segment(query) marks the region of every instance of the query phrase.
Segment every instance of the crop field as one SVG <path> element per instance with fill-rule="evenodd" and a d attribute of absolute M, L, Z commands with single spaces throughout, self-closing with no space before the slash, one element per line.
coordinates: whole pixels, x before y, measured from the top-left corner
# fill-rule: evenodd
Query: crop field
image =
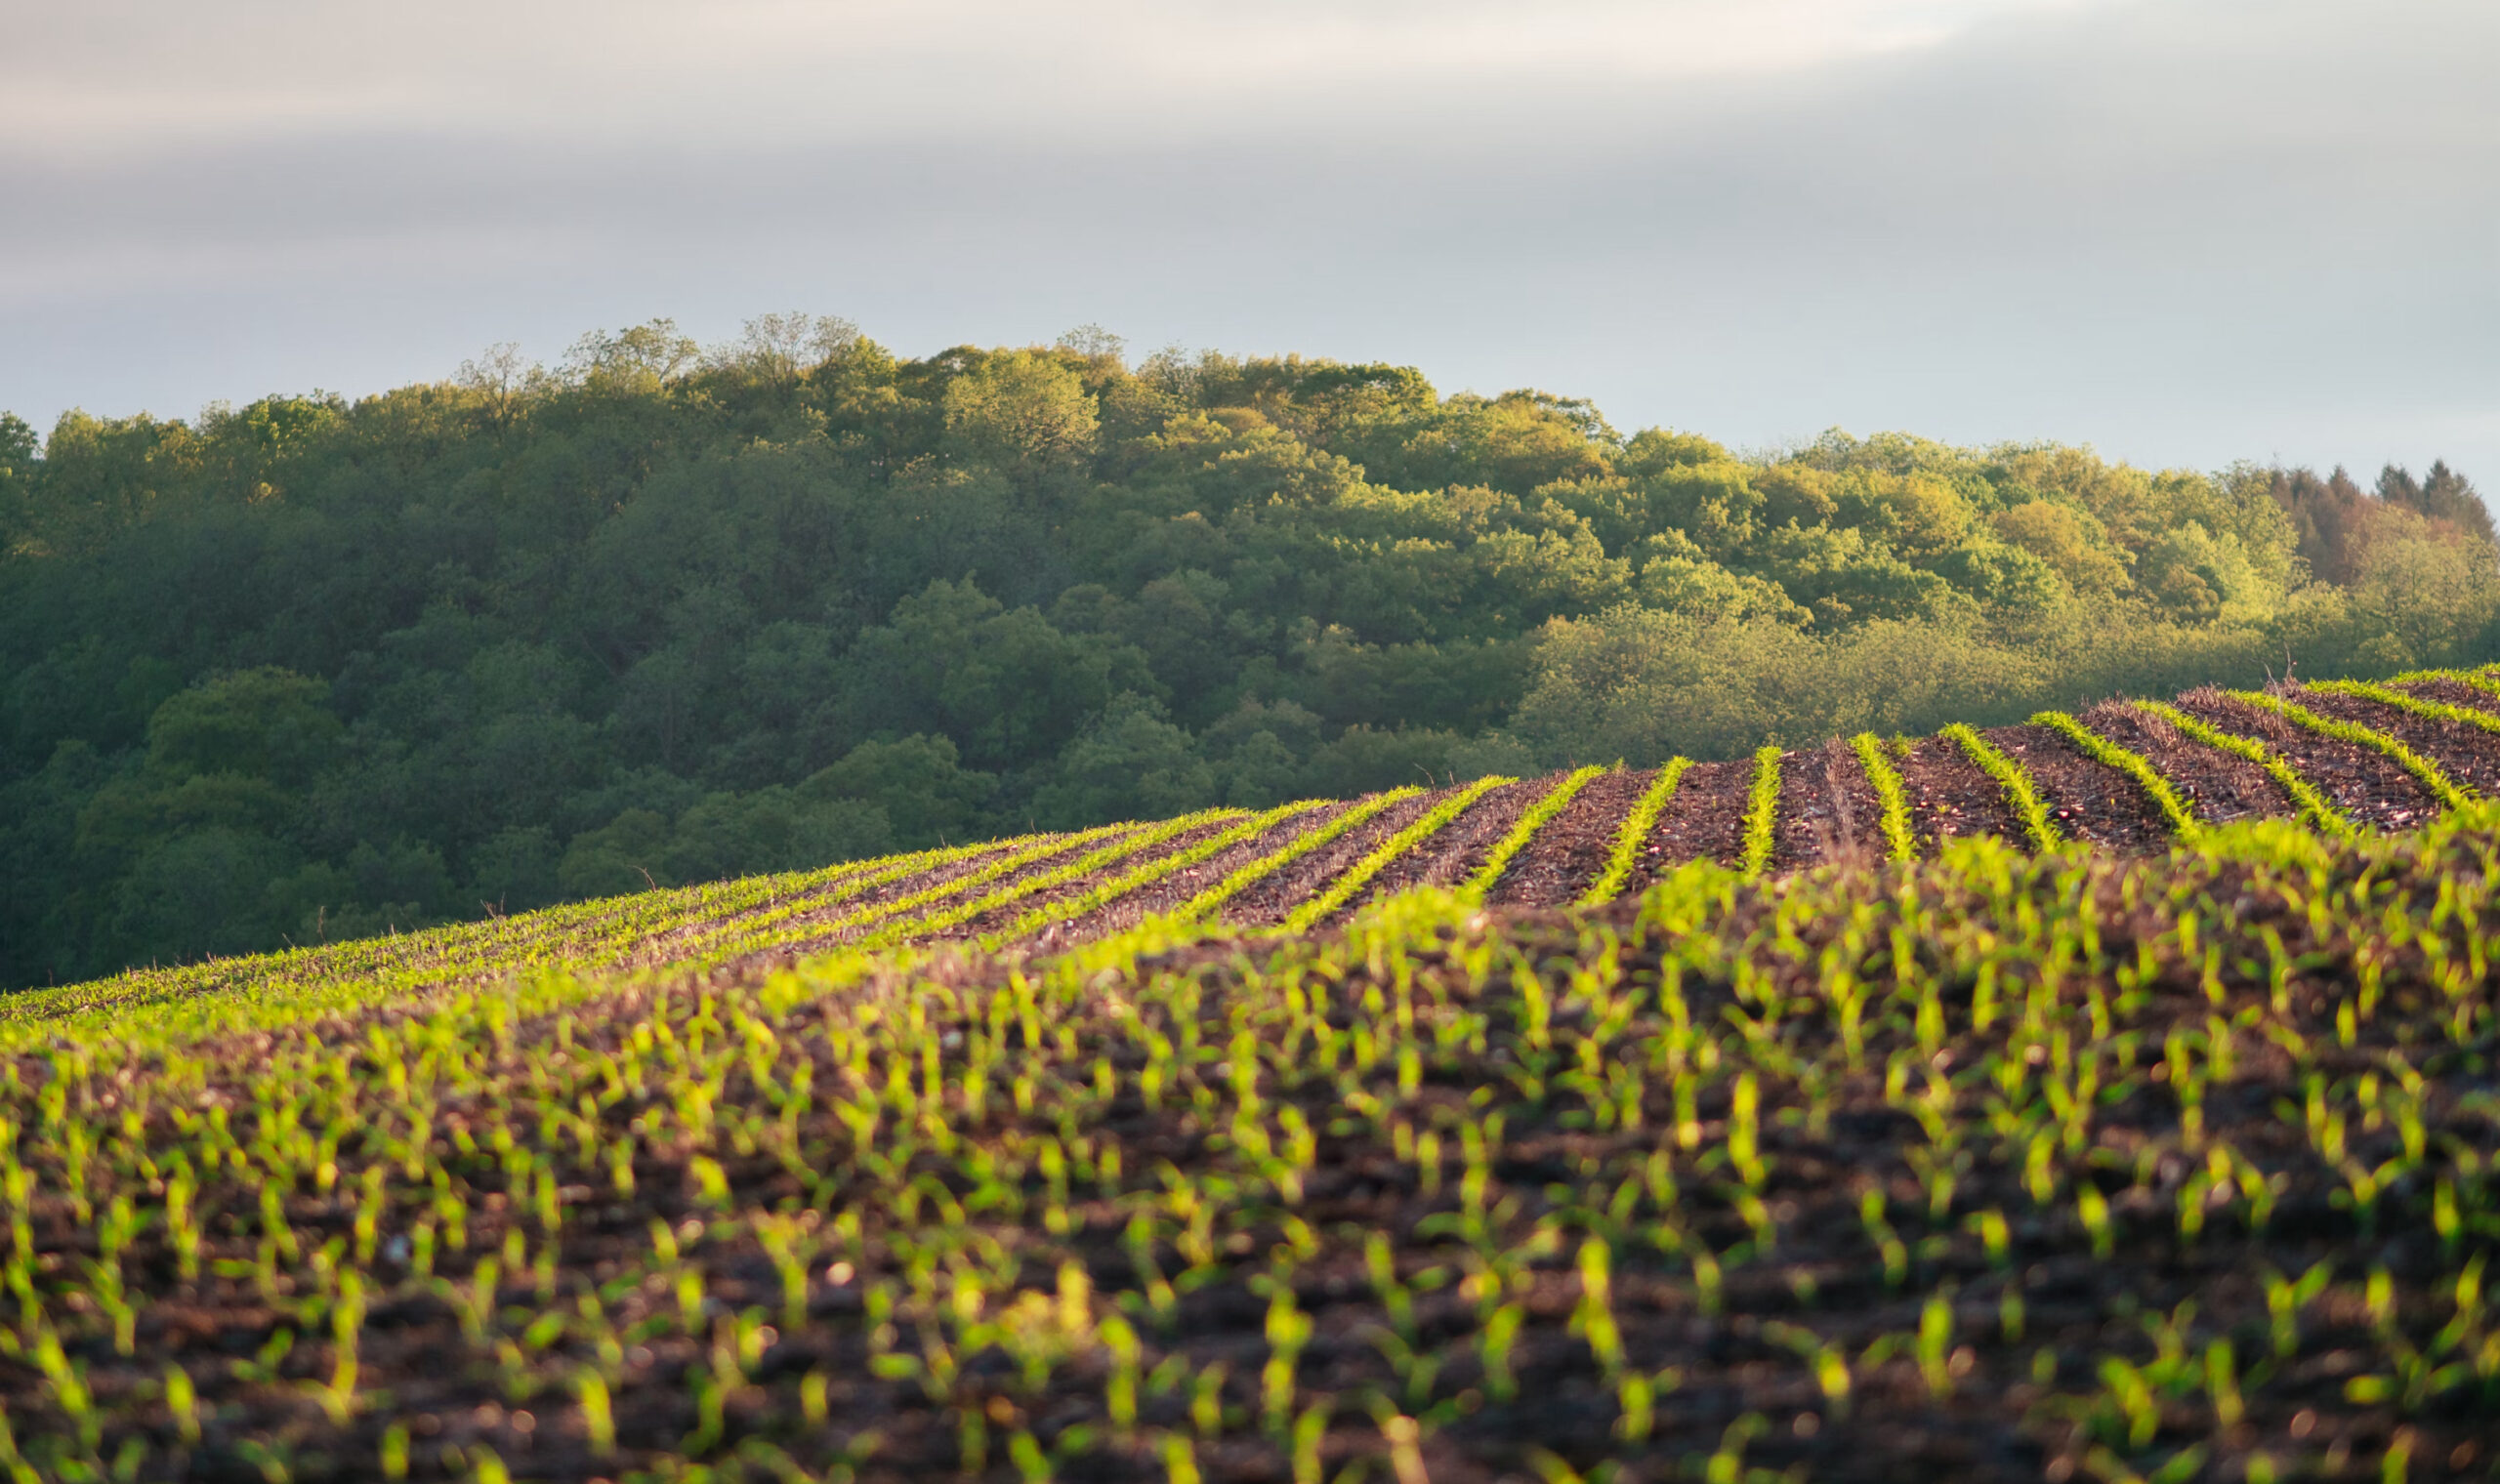
<path fill-rule="evenodd" d="M 2158 852 L 2219 825 L 2289 817 L 2328 835 L 2411 829 L 2500 788 L 2500 670 L 2415 675 L 2385 685 L 2331 682 L 2278 695 L 2197 691 L 2170 703 L 2116 702 L 1982 732 L 1959 726 L 1928 739 L 1859 737 L 1798 753 L 1769 749 L 1744 763 L 1688 763 L 1394 791 L 1350 802 L 1306 801 L 1263 811 L 1213 809 L 1172 820 L 1017 839 L 612 899 L 393 937 L 152 970 L 0 1002 L 0 1023 L 246 991 L 256 1000 L 385 1003 L 409 991 L 535 969 L 752 971 L 832 950 L 949 942 L 983 950 L 1054 950 L 1152 923 L 1303 931 L 1339 923 L 1363 904 L 1414 886 L 1445 886 L 1492 907 L 1565 907 L 1634 893 L 1682 863 L 1709 859 L 1755 877 L 1820 866 L 1934 856 L 1948 841 L 1988 834 L 2036 849 L 2070 843 L 2130 853 Z"/>
<path fill-rule="evenodd" d="M 2485 1271 L 2500 1233 L 2499 1045 L 2500 676 L 2446 673 L 2045 714 L 2026 725 L 1374 795 L 1034 837 L 573 906 L 423 933 L 142 972 L 0 1002 L 0 1471 L 13 1480 L 1137 1480 L 1174 1483 L 1844 1479 L 2249 1480 L 2491 1477 L 2500 1459 L 2500 1325 Z"/>

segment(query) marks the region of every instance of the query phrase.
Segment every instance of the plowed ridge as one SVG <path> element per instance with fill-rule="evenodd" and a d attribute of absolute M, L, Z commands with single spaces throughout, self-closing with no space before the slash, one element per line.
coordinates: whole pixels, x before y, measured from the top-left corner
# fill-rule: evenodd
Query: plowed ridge
<path fill-rule="evenodd" d="M 1599 901 L 1639 892 L 1665 872 L 1700 856 L 1769 874 L 1932 856 L 1952 838 L 1990 834 L 2026 847 L 2066 844 L 2118 852 L 2162 851 L 2220 828 L 2275 817 L 2330 833 L 2408 829 L 2500 792 L 2500 667 L 2249 692 L 2201 689 L 2167 703 L 2115 702 L 1982 731 L 1957 725 L 1926 740 L 1865 736 L 1799 753 L 1769 747 L 1750 762 L 1602 768 L 1247 810 L 1229 809 L 849 863 L 818 871 L 676 888 L 379 939 L 150 970 L 0 1000 L 0 1024 L 234 991 L 342 1005 L 546 969 L 754 971 L 827 949 L 962 943 L 983 949 L 1062 946 L 1158 924 L 1298 932 L 1334 924 L 1366 904 L 1416 886 L 1442 886 L 1496 905 Z"/>

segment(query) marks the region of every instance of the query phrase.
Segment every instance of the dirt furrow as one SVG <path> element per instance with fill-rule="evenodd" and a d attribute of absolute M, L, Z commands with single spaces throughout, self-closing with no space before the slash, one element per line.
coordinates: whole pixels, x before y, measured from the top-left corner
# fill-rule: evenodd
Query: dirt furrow
<path fill-rule="evenodd" d="M 2500 797 L 2500 738 L 2471 723 L 2426 717 L 2376 701 L 2303 687 L 2286 698 L 2318 714 L 2354 722 L 2396 737 L 2438 765 L 2453 782 L 2481 797 Z"/>
<path fill-rule="evenodd" d="M 1692 859 L 1709 858 L 1733 867 L 1741 862 L 1744 814 L 1755 766 L 1750 759 L 1731 762 L 1695 763 L 1688 768 L 1652 832 L 1642 864 L 1626 890 L 1637 891 L 1655 874 Z"/>
<path fill-rule="evenodd" d="M 1017 847 L 1003 843 L 995 847 L 923 868 L 855 894 L 846 893 L 847 883 L 835 883 L 814 893 L 819 902 L 771 921 L 770 928 L 786 940 L 806 939 L 813 928 L 959 881 L 992 865 Z M 749 921 L 795 904 L 784 902 L 724 919 L 684 925 L 651 939 L 634 951 L 633 963 L 662 964 L 706 941 L 737 934 Z M 1064 847 L 999 878 L 1003 882 L 1046 868 L 1067 856 Z"/>
<path fill-rule="evenodd" d="M 2017 844 L 2026 843 L 2022 824 L 1996 782 L 1975 763 L 1957 743 L 1932 736 L 1916 742 L 1906 756 L 1896 756 L 1921 854 L 1933 855 L 1945 840 L 1989 834 Z"/>
<path fill-rule="evenodd" d="M 2186 693 L 2175 702 L 2181 709 L 2225 730 L 2256 738 L 2274 750 L 2350 819 L 2385 829 L 2403 829 L 2419 825 L 2440 812 L 2438 802 L 2399 765 L 2376 749 L 2329 738 L 2210 688 Z"/>
<path fill-rule="evenodd" d="M 1363 802 L 1358 798 L 1295 814 L 1259 833 L 1226 846 L 1213 855 L 1076 918 L 1045 928 L 1027 945 L 1037 948 L 1055 947 L 1128 930 L 1157 914 L 1174 910 L 1252 862 L 1286 847 L 1291 842 L 1321 829 Z"/>
<path fill-rule="evenodd" d="M 1624 820 L 1656 776 L 1655 771 L 1617 770 L 1592 779 L 1562 812 L 1553 818 L 1513 863 L 1487 899 L 1502 906 L 1562 906 L 1576 900 L 1605 867 Z"/>
<path fill-rule="evenodd" d="M 1881 804 L 1863 767 L 1845 741 L 1833 740 L 1818 748 L 1789 753 L 1783 757 L 1771 861 L 1774 872 L 1826 864 L 1869 863 L 1882 857 Z"/>
<path fill-rule="evenodd" d="M 2257 763 L 2195 741 L 2159 717 L 2121 701 L 2099 704 L 2078 718 L 2088 727 L 2146 759 L 2186 800 L 2200 823 L 2219 824 L 2263 817 L 2289 817 L 2299 810 L 2287 793 Z"/>
<path fill-rule="evenodd" d="M 919 905 L 863 923 L 843 926 L 854 914 L 877 909 L 926 890 L 960 883 L 986 865 L 995 865 L 997 855 L 985 855 L 964 870 L 938 875 L 912 887 L 898 882 L 868 897 L 845 901 L 794 923 L 777 925 L 778 940 L 750 950 L 743 958 L 777 957 L 791 959 L 840 946 L 845 942 L 928 914 L 945 911 L 974 896 L 1011 888 L 1019 883 L 1063 867 L 1075 858 L 1117 843 L 1123 836 L 1102 835 L 1082 840 L 1071 839 L 1052 850 L 976 886 L 964 886 Z"/>
<path fill-rule="evenodd" d="M 1562 780 L 1561 774 L 1523 780 L 1494 788 L 1381 872 L 1350 906 L 1418 886 L 1453 887 L 1464 883 L 1518 821 L 1542 796 Z"/>
<path fill-rule="evenodd" d="M 1981 734 L 2029 771 L 2052 817 L 2067 838 L 2121 851 L 2142 853 L 2168 849 L 2174 839 L 2169 821 L 2136 780 L 2089 757 L 2068 740 L 2049 728 L 2025 725 L 1993 728 Z"/>
<path fill-rule="evenodd" d="M 976 937 L 1006 928 L 1030 911 L 1083 895 L 1105 882 L 1188 849 L 1244 822 L 1240 817 L 1213 820 L 1129 856 L 1106 863 L 1089 875 L 1010 900 L 979 916 L 931 935 L 933 939 L 955 939 Z M 1011 880 L 982 891 L 1012 887 Z M 935 904 L 940 911 L 946 904 Z"/>
<path fill-rule="evenodd" d="M 1354 830 L 1252 886 L 1218 910 L 1224 922 L 1248 927 L 1279 925 L 1308 899 L 1325 890 L 1328 883 L 1362 859 L 1371 849 L 1447 798 L 1454 790 L 1428 791 L 1391 806 Z"/>
<path fill-rule="evenodd" d="M 2477 686 L 2454 680 L 2439 680 L 2410 682 L 2400 688 L 2421 698 L 2500 717 L 2500 696 Z M 2493 746 L 2500 746 L 2500 739 L 2494 739 Z"/>

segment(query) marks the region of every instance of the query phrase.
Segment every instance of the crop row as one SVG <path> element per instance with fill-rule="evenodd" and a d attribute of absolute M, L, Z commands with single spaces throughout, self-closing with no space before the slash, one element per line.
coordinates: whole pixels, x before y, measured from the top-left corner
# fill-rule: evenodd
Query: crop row
<path fill-rule="evenodd" d="M 2386 761 L 2444 810 L 2467 809 L 2479 801 L 2435 759 L 2389 727 L 2323 713 L 2286 693 L 2221 692 L 2219 699 L 2289 727 L 2273 744 L 2249 733 L 2245 718 L 2224 721 L 2161 702 L 2135 703 L 2130 709 L 2176 731 L 2181 737 L 2216 755 L 2254 764 L 2278 788 L 2292 810 L 2327 834 L 2347 835 L 2354 824 L 2284 750 L 2304 735 Z M 2150 805 L 2167 834 L 2191 845 L 2217 822 L 2198 817 L 2195 801 L 2149 759 L 2063 713 L 2042 712 L 2030 721 L 2123 780 Z M 1998 786 L 2032 845 L 2045 850 L 2065 837 L 2030 768 L 1966 726 L 1944 730 Z M 2420 718 L 2486 734 L 2500 733 L 2500 715 L 2416 696 L 2390 686 L 2329 680 L 2309 688 L 2317 694 L 2362 700 L 2403 719 Z M 2489 675 L 2441 672 L 2403 678 L 2408 682 L 2472 680 L 2477 687 L 2500 696 Z M 2330 770 L 2350 772 L 2352 766 L 2329 762 Z"/>
<path fill-rule="evenodd" d="M 1604 901 L 1697 848 L 1755 876 L 1779 862 L 1782 790 L 1817 786 L 1774 746 L 1743 767 L 1671 761 L 1601 819 L 1586 804 L 1596 768 L 1556 778 L 1480 851 L 1475 811 L 1516 809 L 1510 780 L 1484 779 L 1416 804 L 1417 790 L 1396 790 L 1344 806 L 1307 801 L 1260 815 L 1222 809 L 1150 825 L 1121 824 L 593 903 L 396 937 L 125 975 L 99 985 L 15 997 L 0 1012 L 21 1034 L 44 1035 L 40 1021 L 244 990 L 265 1001 L 303 994 L 339 1010 L 499 973 L 620 965 L 685 969 L 966 935 L 994 950 L 1048 930 L 1062 939 L 1151 917 L 1170 928 L 1222 924 L 1243 900 L 1317 860 L 1332 863 L 1297 899 L 1258 920 L 1297 932 L 1343 915 L 1420 852 L 1458 853 L 1443 871 L 1480 899 L 1503 901 L 1503 882 L 1531 865 L 1553 879 L 1562 836 L 1602 842 L 1570 868 L 1560 900 Z M 1952 725 L 1932 743 L 1854 738 L 1853 772 L 1866 780 L 1883 856 L 1905 861 L 1965 828 L 1921 825 L 1941 767 L 1976 770 L 1946 802 L 1965 806 L 1979 794 L 2001 797 L 2013 827 L 2033 848 L 2054 848 L 2082 828 L 2068 798 L 2076 783 L 2040 775 L 2041 748 L 2064 748 L 2108 781 L 2102 791 L 2144 801 L 2149 842 L 2192 843 L 2224 820 L 2193 776 L 2169 774 L 2187 757 L 2256 771 L 2279 801 L 2263 811 L 2296 812 L 2329 833 L 2354 829 L 2356 818 L 2329 793 L 2353 772 L 2350 758 L 2311 761 L 2309 742 L 2383 761 L 2390 777 L 2450 810 L 2475 797 L 2405 726 L 2441 727 L 2499 749 L 2500 714 L 2412 693 L 2438 681 L 2500 698 L 2500 681 L 2479 673 L 2431 673 L 2381 685 L 2325 682 L 2299 696 L 2249 692 L 2100 710 L 2084 718 L 2043 712 L 2030 727 L 1989 734 Z M 1716 769 L 1737 831 L 1725 845 L 1674 847 L 1676 819 L 1716 806 L 1693 780 Z M 2159 758 L 2115 736 L 2104 716 L 2164 727 L 2180 746 Z M 1171 888 L 1216 861 L 1223 879 L 1183 900 Z M 2328 700 L 2392 719 L 2376 725 L 2319 709 Z"/>
<path fill-rule="evenodd" d="M 1485 915 L 1467 891 L 1405 894 L 1334 935 L 1184 940 L 1156 922 L 1047 960 L 973 962 L 840 946 L 794 970 L 737 978 L 546 974 L 363 1010 L 304 1006 L 205 1035 L 176 1001 L 131 1009 L 108 1036 L 25 1043 L 0 1072 L 0 1468 L 17 1478 L 812 1479 L 1421 1479 L 1451 1474 L 1923 1477 L 1979 1471 L 2040 1477 L 2403 1477 L 2488 1465 L 2500 1336 L 2483 1276 L 2500 1234 L 2500 1104 L 2489 1092 L 2500 836 L 2480 806 L 2407 837 L 2214 831 L 2174 856 L 2025 855 L 1989 839 L 1949 842 L 1937 860 L 1763 885 L 1705 861 L 1580 917 Z M 1456 791 L 1354 853 L 1379 874 L 1465 815 Z M 1258 821 L 1216 819 L 1167 837 L 1181 854 Z M 1271 822 L 1307 841 L 1313 809 Z M 1106 843 L 1042 861 L 1038 881 Z"/>

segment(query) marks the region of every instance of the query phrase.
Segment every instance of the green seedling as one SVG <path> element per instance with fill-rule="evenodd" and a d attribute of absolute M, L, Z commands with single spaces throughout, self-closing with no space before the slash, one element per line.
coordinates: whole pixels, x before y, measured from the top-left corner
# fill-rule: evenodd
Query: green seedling
<path fill-rule="evenodd" d="M 1918 847 L 1903 783 L 1882 741 L 1873 732 L 1863 732 L 1852 739 L 1852 747 L 1877 796 L 1880 809 L 1879 822 L 1891 860 L 1911 861 L 1918 857 Z"/>
<path fill-rule="evenodd" d="M 2138 702 L 2136 707 L 2163 721 L 2192 740 L 2259 764 L 2282 788 L 2315 828 L 2347 839 L 2354 833 L 2351 821 L 2284 759 L 2259 741 L 2224 731 L 2171 705 L 2157 702 Z"/>
<path fill-rule="evenodd" d="M 2067 739 L 2089 757 L 2128 776 L 2152 800 L 2181 841 L 2194 841 L 2203 829 L 2185 800 L 2146 759 L 2090 730 L 2074 718 L 2062 712 L 2044 711 L 2030 717 L 2030 724 L 2046 726 Z"/>
<path fill-rule="evenodd" d="M 2230 698 L 2271 713 L 2295 724 L 2335 740 L 2356 744 L 2382 753 L 2409 772 L 2448 809 L 2470 808 L 2473 798 L 2449 779 L 2444 771 L 2399 739 L 2367 726 L 2329 718 L 2279 697 L 2252 691 L 2230 691 Z"/>
<path fill-rule="evenodd" d="M 1586 908 L 1610 899 L 1621 893 L 1639 863 L 1644 845 L 1691 762 L 1680 756 L 1661 765 L 1651 783 L 1624 818 L 1604 867 L 1580 897 L 1578 905 Z"/>
<path fill-rule="evenodd" d="M 1324 890 L 1292 911 L 1280 928 L 1287 934 L 1305 931 L 1333 915 L 1396 860 L 1446 826 L 1489 791 L 1517 780 L 1497 775 L 1481 778 L 1460 789 L 1392 836 L 1334 880 Z"/>
<path fill-rule="evenodd" d="M 1780 780 L 1782 750 L 1774 744 L 1767 744 L 1754 755 L 1755 769 L 1749 792 L 1741 843 L 1741 872 L 1749 878 L 1762 876 L 1769 868 L 1774 847 L 1777 804 Z"/>
<path fill-rule="evenodd" d="M 1481 864 L 1459 888 L 1459 895 L 1464 901 L 1480 902 L 1491 892 L 1513 861 L 1590 781 L 1603 774 L 1604 769 L 1591 765 L 1571 772 L 1534 804 L 1487 854 Z"/>
<path fill-rule="evenodd" d="M 2022 823 L 2031 845 L 2044 851 L 2062 845 L 2063 837 L 2047 810 L 2027 770 L 1965 724 L 1957 723 L 1944 728 L 1938 735 L 1956 744 L 1985 772 L 1998 783 Z"/>

